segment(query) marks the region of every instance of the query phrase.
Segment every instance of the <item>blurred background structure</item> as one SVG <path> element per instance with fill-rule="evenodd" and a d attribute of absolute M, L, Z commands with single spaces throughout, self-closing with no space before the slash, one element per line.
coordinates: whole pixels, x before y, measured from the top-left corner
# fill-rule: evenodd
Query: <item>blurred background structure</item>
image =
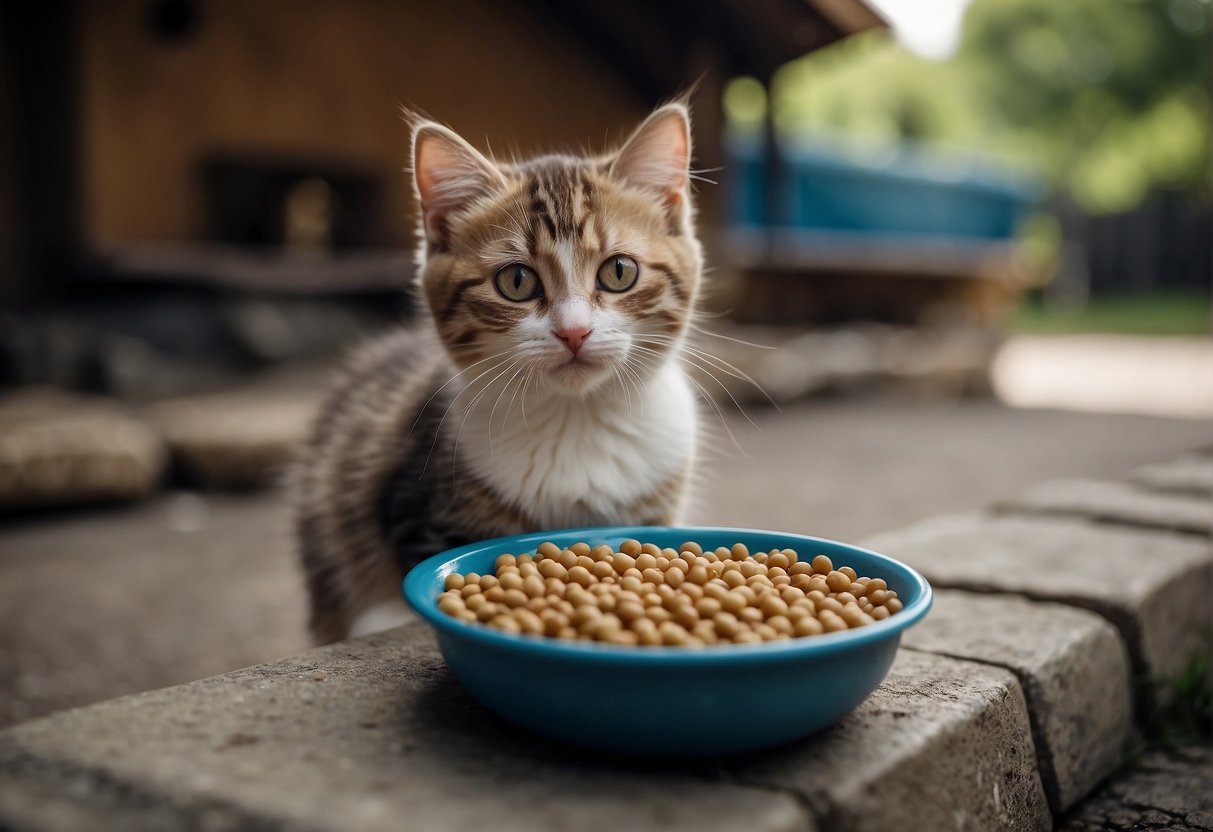
<path fill-rule="evenodd" d="M 5 258 L 0 280 L 9 308 L 21 311 L 6 347 L 10 379 L 151 395 L 183 391 L 223 371 L 325 353 L 367 321 L 389 319 L 408 308 L 401 290 L 411 280 L 413 219 L 406 165 L 408 140 L 400 106 L 431 114 L 485 147 L 507 154 L 618 142 L 652 105 L 699 82 L 696 107 L 699 164 L 717 169 L 722 162 L 721 83 L 736 73 L 768 75 L 785 62 L 880 20 L 858 2 L 670 3 L 495 3 L 269 2 L 242 4 L 197 0 L 6 3 L 6 148 Z M 719 221 L 714 191 L 702 201 L 709 224 Z"/>
<path fill-rule="evenodd" d="M 130 691 L 178 682 L 304 649 L 302 600 L 276 478 L 306 429 L 332 360 L 357 340 L 412 317 L 413 223 L 402 106 L 429 114 L 496 154 L 612 145 L 659 101 L 693 87 L 697 169 L 701 228 L 712 269 L 705 349 L 738 371 L 701 378 L 722 437 L 705 468 L 752 484 L 749 499 L 706 484 L 694 518 L 855 538 L 936 512 L 979 506 L 1047 476 L 1108 474 L 1207 442 L 1213 407 L 1213 346 L 1210 342 L 1210 0 L 632 0 L 385 2 L 378 0 L 0 0 L 0 644 L 0 724 Z M 802 447 L 812 467 L 789 466 L 788 446 Z"/>

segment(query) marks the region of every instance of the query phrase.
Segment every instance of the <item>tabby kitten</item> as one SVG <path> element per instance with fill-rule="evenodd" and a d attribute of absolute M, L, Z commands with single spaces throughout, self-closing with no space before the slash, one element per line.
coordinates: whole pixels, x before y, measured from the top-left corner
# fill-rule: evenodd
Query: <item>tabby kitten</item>
<path fill-rule="evenodd" d="M 676 523 L 682 510 L 698 432 L 696 401 L 680 368 L 679 355 L 697 293 L 702 263 L 689 190 L 691 143 L 688 111 L 679 103 L 652 112 L 619 151 L 599 159 L 556 154 L 510 163 L 491 161 L 450 130 L 427 121 L 413 128 L 413 180 L 421 211 L 420 284 L 429 314 L 422 325 L 377 340 L 355 355 L 324 407 L 292 477 L 296 529 L 311 598 L 311 629 L 319 643 L 365 634 L 400 624 L 411 616 L 400 597 L 400 579 L 418 561 L 455 545 L 497 536 L 581 525 Z"/>

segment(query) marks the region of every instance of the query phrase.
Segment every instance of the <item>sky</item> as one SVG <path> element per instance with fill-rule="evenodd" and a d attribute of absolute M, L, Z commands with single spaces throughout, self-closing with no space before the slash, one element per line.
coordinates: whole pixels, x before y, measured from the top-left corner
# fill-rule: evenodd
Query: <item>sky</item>
<path fill-rule="evenodd" d="M 891 24 L 897 38 L 908 48 L 928 58 L 941 59 L 948 57 L 956 48 L 964 11 L 972 0 L 867 0 L 868 4 L 880 12 Z"/>

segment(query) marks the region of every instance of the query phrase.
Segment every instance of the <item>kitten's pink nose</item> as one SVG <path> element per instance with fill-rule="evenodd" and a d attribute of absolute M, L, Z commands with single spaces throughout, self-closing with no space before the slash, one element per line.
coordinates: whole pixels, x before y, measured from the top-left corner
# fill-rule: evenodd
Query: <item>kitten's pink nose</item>
<path fill-rule="evenodd" d="M 585 340 L 590 334 L 591 330 L 588 327 L 578 326 L 576 327 L 570 327 L 554 332 L 554 335 L 563 342 L 573 355 L 576 356 Z"/>

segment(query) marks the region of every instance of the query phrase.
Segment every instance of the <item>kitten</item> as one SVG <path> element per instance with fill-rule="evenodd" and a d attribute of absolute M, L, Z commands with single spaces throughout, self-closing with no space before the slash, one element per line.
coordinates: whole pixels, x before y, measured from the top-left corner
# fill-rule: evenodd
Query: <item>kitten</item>
<path fill-rule="evenodd" d="M 551 154 L 522 162 L 492 162 L 453 132 L 428 121 L 413 130 L 413 179 L 421 210 L 420 288 L 429 312 L 423 324 L 373 342 L 354 357 L 321 412 L 292 477 L 297 535 L 311 599 L 311 630 L 320 643 L 382 630 L 410 619 L 400 593 L 400 579 L 418 561 L 453 546 L 491 537 L 586 524 L 676 524 L 682 510 L 698 432 L 696 401 L 678 362 L 700 283 L 702 256 L 694 231 L 689 178 L 691 143 L 688 109 L 675 102 L 654 111 L 618 151 L 600 159 Z"/>

